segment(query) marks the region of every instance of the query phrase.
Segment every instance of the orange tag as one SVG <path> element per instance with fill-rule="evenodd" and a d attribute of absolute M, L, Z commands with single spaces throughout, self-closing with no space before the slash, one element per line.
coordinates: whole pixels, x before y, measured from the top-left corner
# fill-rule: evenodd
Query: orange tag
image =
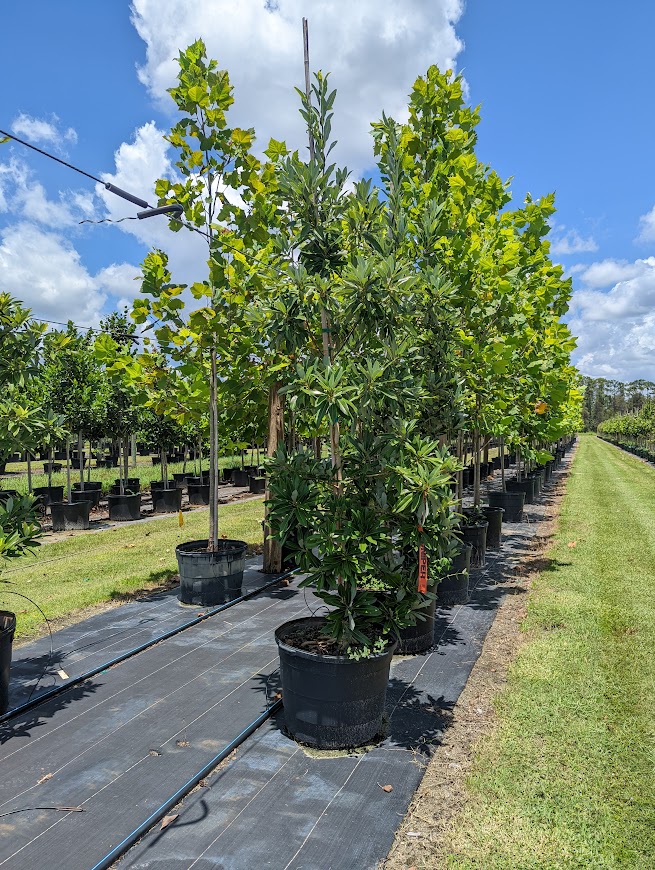
<path fill-rule="evenodd" d="M 418 558 L 418 591 L 423 594 L 427 592 L 428 576 L 428 558 L 425 550 L 425 546 L 421 544 L 419 547 Z"/>

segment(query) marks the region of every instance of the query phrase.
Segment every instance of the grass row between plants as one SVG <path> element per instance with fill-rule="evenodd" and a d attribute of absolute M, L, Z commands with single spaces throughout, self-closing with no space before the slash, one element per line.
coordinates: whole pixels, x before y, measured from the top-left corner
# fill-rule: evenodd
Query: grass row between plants
<path fill-rule="evenodd" d="M 0 607 L 17 612 L 17 637 L 24 640 L 44 627 L 40 614 L 27 602 L 6 592 L 10 589 L 30 597 L 42 608 L 49 620 L 74 615 L 77 610 L 104 602 L 119 601 L 128 594 L 161 584 L 177 573 L 175 546 L 184 541 L 207 538 L 208 511 L 200 510 L 183 514 L 184 525 L 180 528 L 178 514 L 95 533 L 78 534 L 68 539 L 41 547 L 34 554 L 15 560 L 0 576 Z M 220 532 L 227 537 L 242 540 L 254 547 L 262 544 L 263 499 L 250 499 L 219 508 Z M 11 581 L 12 585 L 3 585 L 2 580 Z"/>
<path fill-rule="evenodd" d="M 470 799 L 456 823 L 447 847 L 450 853 L 445 866 L 452 868 L 498 868 L 655 868 L 655 470 L 591 435 L 584 435 L 574 462 L 553 546 L 547 554 L 547 566 L 534 584 L 524 628 L 530 638 L 510 670 L 508 686 L 497 702 L 499 726 L 491 739 L 482 744 L 468 786 Z"/>

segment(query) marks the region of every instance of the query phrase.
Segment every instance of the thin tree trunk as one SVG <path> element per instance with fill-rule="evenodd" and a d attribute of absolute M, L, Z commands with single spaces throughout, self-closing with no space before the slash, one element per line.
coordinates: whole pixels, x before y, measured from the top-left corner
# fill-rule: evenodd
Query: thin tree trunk
<path fill-rule="evenodd" d="M 478 507 L 480 503 L 480 434 L 477 428 L 474 432 L 473 446 L 474 454 L 474 506 Z"/>
<path fill-rule="evenodd" d="M 123 474 L 124 478 L 125 488 L 127 488 L 128 481 L 129 475 L 129 438 L 125 437 L 123 440 Z"/>
<path fill-rule="evenodd" d="M 31 454 L 29 450 L 27 452 L 27 471 L 28 489 L 28 493 L 32 494 L 32 479 L 31 458 Z"/>
<path fill-rule="evenodd" d="M 83 436 L 81 430 L 78 434 L 78 459 L 79 463 L 80 483 L 80 488 L 83 492 L 85 487 L 84 474 L 83 451 Z"/>
<path fill-rule="evenodd" d="M 67 485 L 67 499 L 70 504 L 71 501 L 71 485 L 70 462 L 70 439 L 68 435 L 66 438 L 66 463 Z"/>
<path fill-rule="evenodd" d="M 137 443 L 136 434 L 131 434 L 131 446 L 130 444 L 131 452 L 131 466 L 136 469 L 137 465 Z"/>
<path fill-rule="evenodd" d="M 52 446 L 49 449 L 49 455 L 48 478 L 48 486 L 52 488 L 52 465 L 54 461 L 54 452 Z"/>
<path fill-rule="evenodd" d="M 457 499 L 459 503 L 458 511 L 461 512 L 463 499 L 463 469 L 457 472 L 456 480 L 457 482 Z M 462 459 L 463 449 L 463 435 L 460 431 L 457 436 L 456 444 L 457 444 L 456 448 L 457 456 L 459 463 L 463 465 Z"/>
<path fill-rule="evenodd" d="M 506 490 L 505 480 L 504 449 L 504 438 L 500 436 L 499 443 L 499 447 L 501 463 L 501 487 L 503 492 L 507 491 Z"/>
<path fill-rule="evenodd" d="M 267 444 L 267 455 L 272 458 L 277 450 L 279 445 L 284 444 L 284 398 L 278 393 L 282 383 L 278 382 L 270 387 L 269 394 L 269 424 Z M 268 524 L 269 507 L 266 503 L 270 499 L 269 476 L 267 476 L 265 494 L 264 548 L 263 561 L 263 572 L 268 573 L 279 573 L 282 569 L 282 549 L 280 544 L 270 536 L 271 530 Z"/>
<path fill-rule="evenodd" d="M 92 443 L 90 439 L 89 444 L 89 462 L 87 468 L 87 482 L 90 482 L 91 478 L 91 474 L 92 454 L 93 456 L 92 449 Z"/>
<path fill-rule="evenodd" d="M 218 481 L 217 466 L 218 434 L 217 363 L 216 350 L 212 347 L 210 363 L 211 367 L 210 380 L 210 489 L 209 522 L 209 534 L 208 549 L 212 552 L 216 551 L 218 546 Z"/>

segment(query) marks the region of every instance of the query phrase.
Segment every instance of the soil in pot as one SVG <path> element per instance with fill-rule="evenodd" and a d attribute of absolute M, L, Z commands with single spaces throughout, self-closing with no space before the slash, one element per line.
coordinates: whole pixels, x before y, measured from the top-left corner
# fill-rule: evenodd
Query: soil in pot
<path fill-rule="evenodd" d="M 484 521 L 473 524 L 461 525 L 458 535 L 465 544 L 471 544 L 472 550 L 470 561 L 470 569 L 476 569 L 484 567 L 486 559 L 486 538 L 488 522 Z"/>
<path fill-rule="evenodd" d="M 223 539 L 218 542 L 219 549 L 213 552 L 207 550 L 208 540 L 203 540 L 187 542 L 176 547 L 176 554 L 180 576 L 180 599 L 183 604 L 206 606 L 221 604 L 234 599 L 240 596 L 245 562 L 246 543 L 242 541 Z"/>
<path fill-rule="evenodd" d="M 156 488 L 152 491 L 153 511 L 156 513 L 171 513 L 180 511 L 182 500 L 182 489 L 175 486 L 171 488 L 163 489 Z"/>
<path fill-rule="evenodd" d="M 509 492 L 495 491 L 489 491 L 488 498 L 490 508 L 504 508 L 504 513 L 503 520 L 506 522 L 521 522 L 523 518 L 523 511 L 525 499 L 525 492 L 521 491 Z"/>
<path fill-rule="evenodd" d="M 481 510 L 487 519 L 488 523 L 486 538 L 486 548 L 499 549 L 502 544 L 502 523 L 504 511 L 501 507 L 482 506 Z"/>
<path fill-rule="evenodd" d="M 52 524 L 53 531 L 89 530 L 89 515 L 91 507 L 91 502 L 87 500 L 68 503 L 59 502 L 50 504 Z"/>
<path fill-rule="evenodd" d="M 466 604 L 469 599 L 469 574 L 472 548 L 471 544 L 462 544 L 460 551 L 453 558 L 449 574 L 441 580 L 437 588 L 437 598 L 439 603 L 446 605 Z"/>
<path fill-rule="evenodd" d="M 91 506 L 91 510 L 98 507 L 101 495 L 101 490 L 97 489 L 85 489 L 84 491 L 80 490 L 73 490 L 71 493 L 71 503 L 80 503 L 86 501 L 90 502 Z"/>
<path fill-rule="evenodd" d="M 415 625 L 401 629 L 399 646 L 396 651 L 397 654 L 412 654 L 426 651 L 434 645 L 434 632 L 435 624 L 436 596 L 426 599 L 425 605 L 420 611 L 426 619 L 416 621 Z"/>
<path fill-rule="evenodd" d="M 117 494 L 110 493 L 107 497 L 110 521 L 130 521 L 140 519 L 141 493 Z"/>
<path fill-rule="evenodd" d="M 51 487 L 45 486 L 43 487 L 34 487 L 33 492 L 34 496 L 38 499 L 38 503 L 43 507 L 47 507 L 54 502 L 62 502 L 63 498 L 64 486 L 55 486 Z"/>
<path fill-rule="evenodd" d="M 12 647 L 16 624 L 16 617 L 14 613 L 9 611 L 0 610 L 0 715 L 7 712 L 9 701 L 9 689 L 10 671 L 12 652 Z"/>
<path fill-rule="evenodd" d="M 344 749 L 369 743 L 381 733 L 389 671 L 394 650 L 393 643 L 382 653 L 355 661 L 345 656 L 315 651 L 313 647 L 320 647 L 324 620 L 318 617 L 307 617 L 285 623 L 276 630 L 275 635 L 280 657 L 280 669 L 286 729 L 295 740 L 322 749 Z"/>
<path fill-rule="evenodd" d="M 196 484 L 188 483 L 188 500 L 190 505 L 208 505 L 210 498 L 210 489 L 209 484 L 194 483 Z"/>

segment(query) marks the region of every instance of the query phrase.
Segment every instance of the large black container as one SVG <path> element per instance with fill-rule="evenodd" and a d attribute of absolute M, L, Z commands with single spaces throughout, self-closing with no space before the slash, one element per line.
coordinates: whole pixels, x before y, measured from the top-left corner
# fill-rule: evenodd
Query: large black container
<path fill-rule="evenodd" d="M 250 475 L 249 471 L 245 470 L 237 469 L 233 469 L 231 482 L 238 487 L 249 487 Z"/>
<path fill-rule="evenodd" d="M 37 498 L 38 502 L 41 506 L 46 507 L 55 502 L 62 502 L 63 498 L 64 486 L 55 486 L 51 487 L 45 486 L 43 487 L 35 487 L 33 490 L 33 495 Z"/>
<path fill-rule="evenodd" d="M 16 615 L 10 611 L 0 610 L 0 716 L 8 710 L 10 670 L 12 653 L 12 646 L 16 624 Z"/>
<path fill-rule="evenodd" d="M 174 473 L 173 478 L 175 482 L 175 486 L 180 489 L 186 488 L 187 482 L 187 476 L 186 472 L 182 473 Z"/>
<path fill-rule="evenodd" d="M 91 507 L 91 502 L 85 500 L 80 502 L 62 503 L 64 502 L 54 503 L 50 504 L 53 531 L 58 531 L 81 530 L 89 529 L 89 514 Z"/>
<path fill-rule="evenodd" d="M 479 568 L 484 567 L 485 563 L 486 545 L 486 538 L 488 522 L 479 522 L 473 525 L 462 525 L 457 535 L 467 544 L 470 544 L 472 548 L 470 563 L 470 568 Z"/>
<path fill-rule="evenodd" d="M 471 469 L 467 467 L 463 469 L 462 474 L 462 486 L 465 488 L 471 485 L 473 479 Z"/>
<path fill-rule="evenodd" d="M 135 477 L 136 478 L 128 478 L 124 483 L 125 488 L 130 490 L 133 492 L 140 492 L 140 479 Z M 114 479 L 114 486 L 120 487 L 120 478 Z"/>
<path fill-rule="evenodd" d="M 225 482 L 231 482 L 232 480 L 233 468 L 224 468 L 222 471 L 222 480 Z"/>
<path fill-rule="evenodd" d="M 256 494 L 264 494 L 266 487 L 266 477 L 259 477 L 251 476 L 249 479 L 249 488 L 251 493 Z"/>
<path fill-rule="evenodd" d="M 93 489 L 102 490 L 102 482 L 98 481 L 85 481 L 84 486 L 84 490 L 87 491 Z M 72 484 L 72 490 L 81 490 L 81 482 L 76 482 Z"/>
<path fill-rule="evenodd" d="M 70 465 L 72 469 L 80 469 L 80 461 L 81 463 L 81 467 L 84 468 L 86 463 L 86 458 L 84 457 L 80 458 L 70 459 Z"/>
<path fill-rule="evenodd" d="M 100 489 L 85 489 L 84 491 L 80 490 L 72 490 L 71 495 L 71 503 L 80 503 L 86 501 L 90 502 L 91 506 L 91 509 L 98 507 L 101 495 L 102 494 Z"/>
<path fill-rule="evenodd" d="M 437 598 L 440 604 L 450 605 L 465 604 L 469 601 L 469 575 L 472 546 L 468 544 L 462 544 L 460 551 L 453 559 L 449 574 L 442 579 L 437 588 Z"/>
<path fill-rule="evenodd" d="M 122 495 L 110 493 L 107 497 L 109 512 L 109 520 L 119 522 L 137 520 L 140 519 L 141 493 L 127 493 Z"/>
<path fill-rule="evenodd" d="M 380 734 L 390 667 L 394 649 L 393 644 L 385 652 L 356 661 L 344 656 L 325 655 L 296 648 L 286 642 L 287 636 L 299 627 L 321 624 L 325 621 L 317 617 L 307 617 L 285 623 L 276 630 L 275 635 L 280 657 L 280 669 L 286 730 L 298 741 L 322 749 L 343 749 L 368 743 Z"/>
<path fill-rule="evenodd" d="M 176 554 L 180 576 L 180 599 L 183 604 L 206 606 L 224 603 L 241 595 L 247 543 L 228 539 L 219 541 L 219 550 L 212 552 L 207 551 L 208 541 L 203 540 L 187 542 L 176 547 Z"/>
<path fill-rule="evenodd" d="M 193 483 L 188 483 L 187 487 L 188 491 L 188 500 L 190 505 L 208 505 L 210 498 L 210 489 L 209 484 Z"/>
<path fill-rule="evenodd" d="M 425 618 L 417 621 L 415 625 L 404 628 L 400 631 L 400 643 L 396 652 L 402 654 L 412 654 L 426 651 L 434 645 L 434 636 L 436 601 L 436 597 L 426 599 L 425 605 L 420 611 Z"/>
<path fill-rule="evenodd" d="M 525 500 L 525 491 L 506 492 L 490 490 L 488 494 L 489 508 L 504 508 L 503 520 L 506 522 L 521 522 L 523 518 L 523 511 Z"/>
<path fill-rule="evenodd" d="M 486 538 L 486 547 L 494 549 L 500 548 L 502 544 L 502 523 L 504 511 L 501 507 L 482 506 L 481 510 L 487 519 L 488 523 Z"/>
<path fill-rule="evenodd" d="M 45 462 L 43 465 L 44 474 L 49 474 L 50 472 L 54 473 L 62 471 L 62 464 L 58 462 Z"/>
<path fill-rule="evenodd" d="M 182 489 L 176 487 L 165 489 L 156 488 L 152 491 L 153 511 L 156 513 L 170 513 L 177 512 L 181 509 L 182 497 Z"/>
<path fill-rule="evenodd" d="M 541 495 L 544 478 L 542 473 L 534 472 L 529 475 L 529 479 L 533 480 L 534 486 L 534 491 L 535 499 Z"/>
<path fill-rule="evenodd" d="M 169 480 L 165 482 L 161 480 L 151 481 L 150 485 L 151 493 L 158 489 L 175 489 L 175 482 L 173 479 L 169 479 Z"/>
<path fill-rule="evenodd" d="M 534 479 L 528 478 L 520 481 L 514 480 L 516 479 L 506 481 L 506 490 L 509 492 L 523 492 L 525 495 L 525 499 L 524 504 L 530 504 L 534 503 L 535 497 L 535 484 Z"/>

